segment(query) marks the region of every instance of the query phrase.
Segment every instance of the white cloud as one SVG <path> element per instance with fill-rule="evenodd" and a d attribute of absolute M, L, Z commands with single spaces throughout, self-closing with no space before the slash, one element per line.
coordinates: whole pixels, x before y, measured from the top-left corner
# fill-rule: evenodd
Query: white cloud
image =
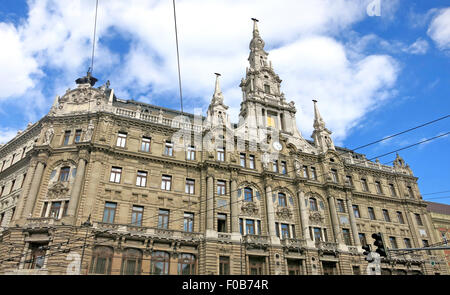
<path fill-rule="evenodd" d="M 432 20 L 427 32 L 430 37 L 437 45 L 441 50 L 450 49 L 450 7 L 443 9 L 439 10 L 436 16 Z"/>
<path fill-rule="evenodd" d="M 36 61 L 27 53 L 21 40 L 19 34 L 13 25 L 2 23 L 0 23 L 0 39 L 2 43 L 0 58 L 0 100 L 7 97 L 23 95 L 27 89 L 34 86 L 35 82 L 31 75 L 40 73 Z"/>
<path fill-rule="evenodd" d="M 407 47 L 402 50 L 405 51 L 405 52 L 413 54 L 417 54 L 421 55 L 426 53 L 428 51 L 429 45 L 427 41 L 420 38 L 418 38 L 414 43 Z"/>
<path fill-rule="evenodd" d="M 14 130 L 10 128 L 6 127 L 7 128 L 0 127 L 0 145 L 5 144 L 17 135 L 18 130 Z"/>
<path fill-rule="evenodd" d="M 276 71 L 283 80 L 282 87 L 287 99 L 296 101 L 297 118 L 305 138 L 309 138 L 312 125 L 312 98 L 317 98 L 328 128 L 334 131 L 335 138 L 342 140 L 350 129 L 370 110 L 392 95 L 391 89 L 398 75 L 398 66 L 391 57 L 384 55 L 366 55 L 361 48 L 349 48 L 336 39 L 340 34 L 348 32 L 352 25 L 366 18 L 366 7 L 370 0 L 333 0 L 311 1 L 289 0 L 279 1 L 275 6 L 273 0 L 259 0 L 256 6 L 253 1 L 221 0 L 191 0 L 177 2 L 177 19 L 179 35 L 183 94 L 196 104 L 185 108 L 205 107 L 210 101 L 214 85 L 214 72 L 222 73 L 222 88 L 234 122 L 236 122 L 242 95 L 238 86 L 241 78 L 245 76 L 252 26 L 250 17 L 260 18 L 259 28 Z M 97 46 L 94 74 L 100 73 L 108 79 L 118 95 L 125 99 L 137 99 L 158 104 L 178 101 L 178 84 L 172 3 L 167 1 L 132 0 L 128 1 L 100 1 L 97 36 L 120 36 L 130 43 L 130 50 L 120 56 L 101 42 Z M 54 96 L 46 98 L 40 95 L 42 87 L 35 87 L 33 83 L 24 83 L 22 89 L 32 89 L 39 102 L 40 109 L 50 105 L 55 95 L 64 93 L 65 89 L 73 86 L 73 81 L 86 71 L 89 64 L 94 6 L 96 1 L 29 0 L 29 17 L 15 31 L 18 47 L 22 47 L 23 56 L 30 58 L 26 65 L 34 67 L 19 70 L 25 80 L 33 81 L 30 75 L 40 69 L 50 68 L 62 74 L 53 77 Z M 391 5 L 383 2 L 383 16 L 391 18 L 396 9 L 398 0 Z M 151 95 L 173 94 L 163 102 L 154 101 Z M 425 46 L 422 41 L 410 49 L 420 52 Z M 0 66 L 0 76 L 9 73 Z M 9 50 L 16 51 L 12 45 L 5 43 Z M 41 78 L 41 84 L 49 82 Z"/>

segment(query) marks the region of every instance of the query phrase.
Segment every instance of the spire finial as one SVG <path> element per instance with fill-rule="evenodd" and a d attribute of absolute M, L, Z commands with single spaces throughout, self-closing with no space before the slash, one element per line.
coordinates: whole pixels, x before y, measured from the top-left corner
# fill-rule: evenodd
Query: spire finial
<path fill-rule="evenodd" d="M 313 99 L 314 107 L 314 127 L 317 128 L 319 127 L 324 128 L 325 126 L 325 124 L 320 114 L 317 104 L 317 100 L 315 99 Z"/>
<path fill-rule="evenodd" d="M 257 24 L 259 21 L 259 20 L 255 18 L 252 18 L 250 19 L 254 22 L 253 27 L 253 32 L 254 36 L 256 33 L 256 36 L 259 32 Z"/>
<path fill-rule="evenodd" d="M 223 103 L 223 95 L 221 91 L 220 86 L 219 77 L 222 75 L 219 73 L 214 73 L 216 76 L 215 86 L 215 90 L 213 96 L 213 101 L 220 102 L 218 103 Z"/>

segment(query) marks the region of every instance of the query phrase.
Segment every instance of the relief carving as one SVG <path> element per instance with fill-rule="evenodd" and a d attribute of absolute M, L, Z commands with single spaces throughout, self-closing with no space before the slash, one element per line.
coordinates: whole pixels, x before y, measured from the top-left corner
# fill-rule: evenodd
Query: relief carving
<path fill-rule="evenodd" d="M 67 197 L 69 189 L 66 185 L 60 182 L 57 182 L 56 184 L 51 187 L 48 191 L 47 195 L 49 199 L 62 199 Z"/>
<path fill-rule="evenodd" d="M 244 202 L 241 207 L 241 210 L 242 214 L 251 216 L 255 216 L 258 215 L 259 210 L 256 205 L 255 203 L 251 202 Z"/>

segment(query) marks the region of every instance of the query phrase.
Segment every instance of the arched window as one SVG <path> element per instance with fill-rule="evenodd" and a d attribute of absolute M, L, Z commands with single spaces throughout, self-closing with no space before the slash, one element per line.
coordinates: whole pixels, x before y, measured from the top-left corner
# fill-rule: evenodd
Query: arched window
<path fill-rule="evenodd" d="M 151 262 L 151 267 L 150 274 L 159 275 L 168 275 L 169 273 L 169 263 L 170 257 L 168 253 L 167 252 L 159 251 L 154 251 L 152 255 Z"/>
<path fill-rule="evenodd" d="M 178 266 L 178 274 L 185 275 L 194 275 L 195 273 L 195 255 L 185 253 L 180 255 Z"/>
<path fill-rule="evenodd" d="M 247 187 L 244 190 L 244 201 L 251 202 L 253 201 L 253 190 L 251 188 Z"/>
<path fill-rule="evenodd" d="M 309 199 L 310 205 L 310 210 L 314 211 L 318 211 L 317 200 L 315 198 L 311 198 Z"/>
<path fill-rule="evenodd" d="M 114 253 L 112 248 L 104 246 L 98 246 L 94 248 L 91 262 L 90 273 L 95 274 L 110 274 L 111 272 L 111 267 L 113 255 Z"/>
<path fill-rule="evenodd" d="M 137 275 L 141 274 L 142 254 L 141 250 L 129 248 L 124 251 L 122 262 L 121 270 L 121 274 L 128 275 Z"/>

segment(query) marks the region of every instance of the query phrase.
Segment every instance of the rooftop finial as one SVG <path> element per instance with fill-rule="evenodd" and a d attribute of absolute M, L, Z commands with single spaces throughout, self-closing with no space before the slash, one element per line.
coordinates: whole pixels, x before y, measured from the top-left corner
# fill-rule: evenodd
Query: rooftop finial
<path fill-rule="evenodd" d="M 219 73 L 213 73 L 216 75 L 215 88 L 214 94 L 213 96 L 213 100 L 218 102 L 223 103 L 223 96 L 220 88 L 219 77 L 222 75 Z"/>
<path fill-rule="evenodd" d="M 258 28 L 257 24 L 259 21 L 259 20 L 255 18 L 251 18 L 252 21 L 253 19 L 254 24 L 253 29 L 253 33 L 255 33 L 253 34 L 258 33 Z"/>

